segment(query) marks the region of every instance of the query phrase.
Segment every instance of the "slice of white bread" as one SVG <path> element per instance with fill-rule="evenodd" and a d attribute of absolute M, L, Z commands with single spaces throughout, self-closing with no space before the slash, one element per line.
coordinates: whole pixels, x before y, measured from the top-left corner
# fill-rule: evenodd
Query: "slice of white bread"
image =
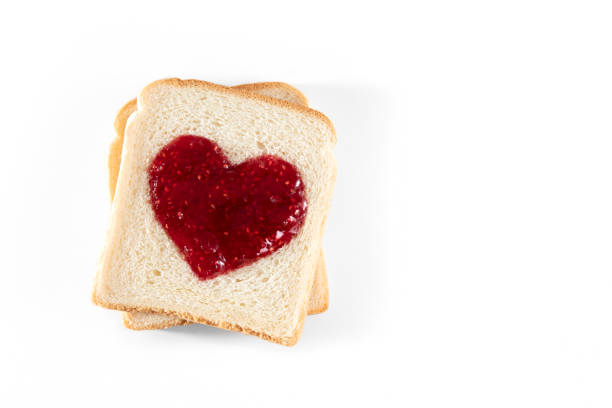
<path fill-rule="evenodd" d="M 129 117 L 137 108 L 136 98 L 123 105 L 115 119 L 114 125 L 116 136 L 111 143 L 108 162 L 109 176 L 109 186 L 111 202 L 114 196 L 121 159 L 121 154 L 124 137 L 125 126 Z M 132 312 L 122 312 L 124 326 L 134 330 L 144 330 L 161 329 L 179 325 L 184 325 L 193 323 L 175 316 L 156 313 Z M 280 82 L 260 82 L 235 86 L 233 88 L 254 92 L 305 106 L 309 105 L 306 98 L 296 87 Z M 324 259 L 322 250 L 315 275 L 314 281 L 309 300 L 307 314 L 323 313 L 329 306 L 329 289 Z"/>
<path fill-rule="evenodd" d="M 93 296 L 95 304 L 116 310 L 167 313 L 192 321 L 255 335 L 285 345 L 294 345 L 300 334 L 317 263 L 319 259 L 321 238 L 335 180 L 336 166 L 332 151 L 335 140 L 333 126 L 324 115 L 308 108 L 242 90 L 230 89 L 202 81 L 170 79 L 155 82 L 144 89 L 138 97 L 138 110 L 128 120 L 116 192 L 111 211 L 111 221 L 104 250 L 99 263 Z M 288 244 L 269 256 L 226 274 L 204 281 L 197 279 L 155 218 L 149 199 L 147 168 L 154 155 L 175 137 L 182 134 L 193 134 L 206 137 L 219 145 L 232 163 L 239 163 L 249 158 L 263 154 L 273 154 L 293 164 L 298 170 L 304 183 L 308 209 L 302 228 Z"/>

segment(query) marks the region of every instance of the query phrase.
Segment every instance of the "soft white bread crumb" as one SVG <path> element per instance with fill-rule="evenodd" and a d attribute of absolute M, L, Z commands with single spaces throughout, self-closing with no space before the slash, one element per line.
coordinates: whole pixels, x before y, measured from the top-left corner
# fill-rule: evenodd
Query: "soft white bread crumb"
<path fill-rule="evenodd" d="M 138 97 L 138 110 L 129 119 L 125 137 L 117 187 L 106 244 L 99 264 L 93 298 L 97 304 L 117 310 L 170 313 L 186 319 L 251 334 L 286 345 L 293 345 L 297 340 L 302 327 L 309 293 L 313 282 L 314 270 L 320 254 L 320 240 L 335 177 L 335 160 L 331 151 L 336 139 L 332 125 L 324 115 L 312 110 L 276 100 L 199 81 L 171 80 L 158 81 L 146 87 Z M 149 202 L 147 168 L 153 156 L 173 138 L 182 134 L 194 134 L 206 137 L 217 143 L 232 162 L 237 163 L 264 153 L 277 155 L 295 165 L 301 174 L 309 206 L 304 225 L 291 242 L 270 256 L 232 272 L 207 281 L 198 280 L 156 220 Z"/>

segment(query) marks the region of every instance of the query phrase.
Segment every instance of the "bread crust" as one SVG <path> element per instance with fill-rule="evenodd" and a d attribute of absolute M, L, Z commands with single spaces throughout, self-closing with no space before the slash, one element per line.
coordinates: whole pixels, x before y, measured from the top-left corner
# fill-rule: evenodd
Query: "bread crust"
<path fill-rule="evenodd" d="M 326 311 L 329 306 L 329 296 L 328 279 L 326 271 L 325 261 L 323 256 L 323 252 L 321 249 L 321 255 L 319 258 L 317 269 L 314 280 L 308 305 L 308 315 L 320 314 Z M 319 298 L 316 298 L 315 294 L 320 294 Z"/>
<path fill-rule="evenodd" d="M 110 198 L 111 204 L 114 199 L 118 176 L 121 160 L 121 156 L 123 145 L 125 126 L 129 117 L 137 108 L 137 100 L 134 98 L 126 103 L 119 111 L 114 121 L 114 125 L 116 137 L 112 141 L 110 145 L 108 161 L 109 177 L 108 181 L 109 185 Z"/>
<path fill-rule="evenodd" d="M 271 88 L 279 88 L 283 89 L 297 98 L 300 104 L 306 107 L 309 105 L 308 101 L 306 97 L 301 91 L 289 84 L 282 82 L 259 82 L 255 83 L 245 84 L 234 86 L 232 88 L 251 92 L 255 92 Z"/>
<path fill-rule="evenodd" d="M 283 345 L 295 345 L 302 331 L 306 310 L 301 311 L 299 321 L 293 336 L 278 338 L 227 322 L 217 322 L 197 317 L 188 313 L 179 313 L 160 309 L 148 308 L 140 308 L 117 304 L 111 304 L 97 297 L 94 291 L 93 298 L 94 303 L 107 308 L 128 312 L 160 313 L 177 317 L 188 320 L 178 324 L 184 325 L 196 322 L 228 330 L 237 331 L 252 335 Z M 324 121 L 329 127 L 333 136 L 331 142 L 335 143 L 336 138 L 333 126 L 327 117 L 319 112 L 268 96 L 250 93 L 268 87 L 281 87 L 294 94 L 307 103 L 306 97 L 292 86 L 280 83 L 259 83 L 239 86 L 233 89 L 233 93 L 239 94 L 243 97 L 261 100 L 271 104 L 278 105 L 312 115 Z M 309 313 L 320 313 L 327 310 L 329 301 L 328 290 L 328 284 L 323 257 L 318 260 L 317 267 L 322 269 L 321 275 L 314 275 L 313 288 L 318 287 L 321 291 L 321 295 L 317 304 Z M 120 165 L 123 137 L 115 139 L 111 145 L 109 157 L 109 173 L 111 177 L 109 184 L 111 198 L 114 198 L 117 177 Z M 136 108 L 137 100 L 131 100 L 122 107 L 115 121 L 115 127 L 117 134 L 123 136 L 124 127 L 128 117 Z M 184 81 L 177 79 L 170 79 L 156 82 L 146 87 L 143 93 L 156 83 L 168 83 L 180 86 L 203 86 L 226 92 L 228 88 L 202 81 L 190 80 Z M 137 327 L 126 313 L 124 313 L 124 325 L 137 330 L 172 327 L 177 323 L 164 325 L 163 323 L 154 327 Z"/>
<path fill-rule="evenodd" d="M 258 332 L 251 329 L 242 327 L 238 325 L 225 322 L 217 322 L 197 317 L 188 313 L 184 313 L 174 312 L 162 309 L 134 307 L 107 302 L 97 296 L 95 287 L 92 296 L 92 302 L 99 306 L 109 309 L 127 312 L 159 313 L 169 315 L 176 316 L 188 321 L 198 323 L 231 331 L 241 332 L 242 333 L 255 336 L 265 340 L 286 346 L 292 346 L 296 344 L 302 332 L 307 309 L 302 309 L 296 329 L 291 337 L 274 337 L 262 332 Z"/>
<path fill-rule="evenodd" d="M 149 330 L 164 329 L 177 326 L 184 326 L 194 324 L 194 323 L 177 317 L 176 320 L 168 320 L 165 322 L 160 322 L 156 324 L 148 324 L 134 319 L 134 315 L 133 312 L 121 312 L 124 326 L 129 329 L 138 331 L 143 330 Z"/>

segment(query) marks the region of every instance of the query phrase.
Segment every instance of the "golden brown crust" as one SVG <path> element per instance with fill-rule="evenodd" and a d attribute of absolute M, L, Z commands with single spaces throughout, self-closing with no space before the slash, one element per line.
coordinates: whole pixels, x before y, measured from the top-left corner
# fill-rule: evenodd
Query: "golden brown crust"
<path fill-rule="evenodd" d="M 130 312 L 122 312 L 123 322 L 124 326 L 132 330 L 149 330 L 164 329 L 177 326 L 181 326 L 190 325 L 194 323 L 183 319 L 177 322 L 175 321 L 168 321 L 160 323 L 155 324 L 151 324 L 143 323 L 139 321 L 134 321 Z"/>
<path fill-rule="evenodd" d="M 251 92 L 255 92 L 259 91 L 263 89 L 272 88 L 281 88 L 285 90 L 289 93 L 297 97 L 301 105 L 308 107 L 308 101 L 305 95 L 301 91 L 294 87 L 286 83 L 280 82 L 256 82 L 258 83 L 253 83 L 234 86 L 232 88 Z"/>
<path fill-rule="evenodd" d="M 318 260 L 317 270 L 315 274 L 313 285 L 310 293 L 311 293 L 308 304 L 308 315 L 323 313 L 329 308 L 329 293 L 328 280 L 323 252 L 321 249 L 321 254 Z"/>
<path fill-rule="evenodd" d="M 305 308 L 301 312 L 296 329 L 291 337 L 274 337 L 262 332 L 258 332 L 251 329 L 242 327 L 238 325 L 226 322 L 217 322 L 197 317 L 188 313 L 181 313 L 155 308 L 148 308 L 134 307 L 110 303 L 98 298 L 94 287 L 92 298 L 93 303 L 104 308 L 128 312 L 160 313 L 179 317 L 185 320 L 223 329 L 242 333 L 259 337 L 259 338 L 285 346 L 292 346 L 296 344 L 301 334 L 306 314 Z"/>
<path fill-rule="evenodd" d="M 133 98 L 125 104 L 122 107 L 119 111 L 115 119 L 114 123 L 114 127 L 117 134 L 123 135 L 125 130 L 125 125 L 129 117 L 137 108 L 137 99 Z"/>
<path fill-rule="evenodd" d="M 141 95 L 145 95 L 157 86 L 163 85 L 167 85 L 179 87 L 192 87 L 210 89 L 218 92 L 241 96 L 242 97 L 262 101 L 269 104 L 279 106 L 305 114 L 316 118 L 324 123 L 330 129 L 332 137 L 331 141 L 334 145 L 337 139 L 335 129 L 329 118 L 320 112 L 302 105 L 292 103 L 268 96 L 250 92 L 244 89 L 226 87 L 224 86 L 204 81 L 191 79 L 184 80 L 177 78 L 169 78 L 155 81 L 148 85 L 141 91 Z"/>
<path fill-rule="evenodd" d="M 132 99 L 121 108 L 114 121 L 114 126 L 116 134 L 116 138 L 111 142 L 108 159 L 109 177 L 109 187 L 111 202 L 113 201 L 117 182 L 121 159 L 125 128 L 126 123 L 129 117 L 137 108 L 137 103 L 136 99 Z"/>

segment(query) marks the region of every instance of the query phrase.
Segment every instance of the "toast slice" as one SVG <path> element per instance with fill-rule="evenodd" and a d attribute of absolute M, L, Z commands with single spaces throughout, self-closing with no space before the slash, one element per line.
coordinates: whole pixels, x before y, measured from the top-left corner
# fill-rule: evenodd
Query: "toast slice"
<path fill-rule="evenodd" d="M 166 313 L 188 320 L 254 335 L 284 345 L 294 345 L 301 331 L 315 271 L 320 255 L 321 238 L 335 180 L 336 166 L 332 151 L 336 139 L 333 127 L 324 115 L 308 108 L 238 89 L 231 89 L 201 81 L 169 79 L 155 82 L 146 87 L 138 97 L 138 110 L 131 116 L 127 126 L 116 191 L 106 243 L 98 267 L 93 296 L 94 303 L 114 310 Z M 235 164 L 263 154 L 272 155 L 291 164 L 297 169 L 302 181 L 308 209 L 301 227 L 287 244 L 270 255 L 212 279 L 199 280 L 155 217 L 150 201 L 147 169 L 154 156 L 175 137 L 183 134 L 203 136 L 218 145 L 230 162 Z"/>
<path fill-rule="evenodd" d="M 108 162 L 109 176 L 109 189 L 112 203 L 114 196 L 121 159 L 121 154 L 124 137 L 125 126 L 129 117 L 137 108 L 136 99 L 132 99 L 122 107 L 116 117 L 114 124 L 116 137 L 111 143 Z M 122 312 L 123 322 L 126 327 L 135 330 L 143 330 L 162 329 L 180 325 L 184 325 L 193 323 L 175 316 L 155 313 L 133 312 Z M 232 87 L 272 97 L 301 105 L 308 106 L 307 98 L 296 88 L 288 84 L 280 82 L 262 82 L 236 86 Z M 307 314 L 323 313 L 329 306 L 329 289 L 324 259 L 322 250 L 315 274 L 314 282 L 309 299 Z"/>

